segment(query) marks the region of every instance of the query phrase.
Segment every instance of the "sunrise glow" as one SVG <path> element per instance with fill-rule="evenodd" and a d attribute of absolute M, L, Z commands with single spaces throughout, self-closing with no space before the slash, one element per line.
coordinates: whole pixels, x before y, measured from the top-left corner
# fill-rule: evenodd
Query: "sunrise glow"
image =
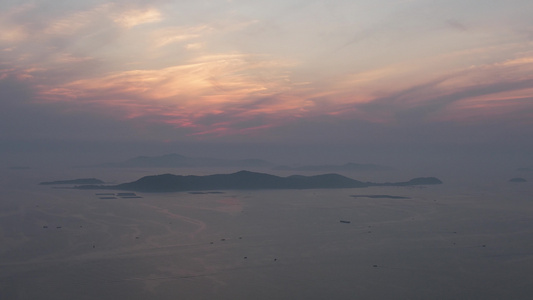
<path fill-rule="evenodd" d="M 1 4 L 0 23 L 0 81 L 15 80 L 33 92 L 32 103 L 60 105 L 63 114 L 73 110 L 134 122 L 137 128 L 159 125 L 180 130 L 183 136 L 236 136 L 257 135 L 301 119 L 311 121 L 322 116 L 337 116 L 341 119 L 396 126 L 404 119 L 422 124 L 445 121 L 457 123 L 493 119 L 531 125 L 532 98 L 533 74 L 533 29 L 529 16 L 523 12 L 533 9 L 527 1 L 513 1 L 507 5 L 495 4 L 493 8 L 481 11 L 474 7 L 460 6 L 454 2 L 390 1 L 379 3 L 338 1 L 331 3 L 311 2 L 304 4 L 273 2 L 269 5 L 242 1 L 209 1 L 205 3 L 157 2 L 145 5 L 121 1 L 113 1 L 105 4 L 89 1 L 67 7 L 59 6 L 52 2 L 17 1 Z"/>

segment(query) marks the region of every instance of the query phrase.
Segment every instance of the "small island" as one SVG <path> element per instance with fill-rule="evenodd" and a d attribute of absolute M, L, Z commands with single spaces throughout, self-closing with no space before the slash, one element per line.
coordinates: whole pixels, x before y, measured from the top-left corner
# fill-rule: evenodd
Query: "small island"
<path fill-rule="evenodd" d="M 441 184 L 443 182 L 434 177 L 426 177 L 416 178 L 406 182 L 384 183 L 363 182 L 356 180 L 337 174 L 327 174 L 311 176 L 294 175 L 286 177 L 282 177 L 268 174 L 246 171 L 241 171 L 231 174 L 220 174 L 201 176 L 188 175 L 188 176 L 168 174 L 149 176 L 143 177 L 137 181 L 115 185 L 84 185 L 76 186 L 77 189 L 102 189 L 123 190 L 145 192 L 170 192 L 193 191 L 244 190 L 277 189 L 325 189 L 348 188 L 358 188 L 376 186 L 404 186 Z"/>
<path fill-rule="evenodd" d="M 45 182 L 38 183 L 41 185 L 59 185 L 78 184 L 90 185 L 99 184 L 104 184 L 105 182 L 101 180 L 94 178 L 80 178 L 82 179 L 64 180 Z"/>
<path fill-rule="evenodd" d="M 524 178 L 518 177 L 514 178 L 512 178 L 508 181 L 510 182 L 515 183 L 523 183 L 528 181 Z"/>
<path fill-rule="evenodd" d="M 351 197 L 358 198 L 364 198 L 381 199 L 412 199 L 409 197 L 400 196 L 386 195 L 351 195 Z"/>

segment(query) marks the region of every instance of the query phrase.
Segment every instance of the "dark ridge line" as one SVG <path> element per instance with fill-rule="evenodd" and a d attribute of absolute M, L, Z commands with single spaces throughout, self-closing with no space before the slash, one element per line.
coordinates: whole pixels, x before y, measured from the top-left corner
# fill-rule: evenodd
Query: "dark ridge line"
<path fill-rule="evenodd" d="M 263 173 L 259 173 L 247 171 L 240 171 L 232 174 L 220 174 L 201 176 L 187 175 L 189 176 L 167 174 L 142 177 L 137 181 L 115 185 L 83 185 L 74 187 L 77 189 L 105 189 L 134 191 L 145 192 L 170 192 L 193 191 L 248 190 L 293 189 L 327 189 L 350 188 L 358 188 L 374 186 L 405 186 L 442 184 L 440 180 L 434 177 L 422 177 L 412 179 L 406 182 L 386 183 L 380 183 L 364 182 L 356 180 L 337 174 L 326 174 L 311 176 L 294 175 L 286 177 L 282 177 Z"/>

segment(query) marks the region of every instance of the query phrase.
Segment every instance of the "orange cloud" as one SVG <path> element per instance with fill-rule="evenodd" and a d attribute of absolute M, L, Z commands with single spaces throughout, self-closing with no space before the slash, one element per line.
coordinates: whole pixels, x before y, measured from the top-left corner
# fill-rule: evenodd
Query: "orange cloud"
<path fill-rule="evenodd" d="M 414 85 L 409 86 L 407 79 L 398 86 L 407 85 L 403 90 L 394 85 L 386 86 L 387 82 L 401 75 L 402 64 L 350 75 L 343 79 L 321 82 L 294 82 L 290 71 L 294 64 L 258 56 L 233 53 L 234 54 L 206 55 L 191 60 L 186 64 L 159 69 L 122 71 L 111 73 L 105 76 L 73 81 L 62 86 L 43 90 L 43 94 L 49 99 L 57 98 L 72 102 L 85 103 L 101 109 L 106 107 L 111 108 L 114 114 L 126 119 L 135 119 L 190 129 L 195 136 L 238 134 L 250 134 L 287 123 L 298 118 L 311 118 L 322 115 L 334 116 L 338 118 L 363 120 L 374 123 L 394 123 L 402 120 L 447 121 L 461 122 L 475 115 L 505 115 L 527 107 L 530 102 L 524 102 L 531 93 L 528 83 L 533 81 L 533 60 L 525 57 L 502 62 L 471 67 Z M 404 71 L 417 73 L 420 66 L 405 67 Z M 370 88 L 377 83 L 383 83 L 384 89 Z M 503 109 L 504 113 L 496 113 L 496 109 Z"/>
<path fill-rule="evenodd" d="M 210 27 L 205 25 L 200 26 L 183 28 L 178 27 L 176 28 L 166 28 L 154 31 L 152 34 L 153 46 L 157 48 L 166 46 L 173 43 L 185 41 L 198 38 L 214 29 Z M 189 47 L 194 49 L 194 46 Z"/>
<path fill-rule="evenodd" d="M 119 24 L 124 27 L 131 28 L 142 24 L 158 22 L 162 21 L 162 14 L 157 9 L 151 8 L 146 9 L 132 9 L 122 12 L 118 13 L 113 19 L 115 23 Z"/>
<path fill-rule="evenodd" d="M 94 25 L 95 21 L 104 19 L 107 14 L 109 14 L 113 7 L 113 4 L 104 4 L 88 10 L 76 12 L 64 15 L 60 18 L 51 20 L 46 26 L 43 30 L 43 34 L 58 35 L 70 35 L 74 34 L 80 30 L 89 26 Z"/>
<path fill-rule="evenodd" d="M 159 122 L 179 127 L 186 127 L 196 130 L 198 135 L 248 132 L 272 126 L 265 124 L 231 128 L 232 124 L 252 119 L 258 116 L 283 114 L 296 116 L 314 105 L 296 94 L 291 94 L 291 80 L 286 68 L 290 63 L 270 60 L 266 57 L 238 54 L 225 55 L 210 55 L 196 58 L 187 64 L 152 70 L 135 70 L 112 73 L 106 76 L 78 80 L 58 86 L 49 87 L 41 86 L 41 96 L 49 101 L 64 101 L 102 110 L 110 109 L 122 111 L 120 117 L 127 119 L 143 118 L 151 122 Z M 231 119 L 227 123 L 215 121 L 218 117 Z"/>
<path fill-rule="evenodd" d="M 514 90 L 491 94 L 468 98 L 449 106 L 444 113 L 436 117 L 437 120 L 444 121 L 451 121 L 471 123 L 491 119 L 508 119 L 513 122 L 521 122 L 533 125 L 533 88 L 527 88 L 525 89 Z"/>

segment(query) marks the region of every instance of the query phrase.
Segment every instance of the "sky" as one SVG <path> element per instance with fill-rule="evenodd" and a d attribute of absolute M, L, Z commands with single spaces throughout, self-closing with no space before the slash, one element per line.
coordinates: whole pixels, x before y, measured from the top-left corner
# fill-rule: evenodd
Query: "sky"
<path fill-rule="evenodd" d="M 180 152 L 256 157 L 274 153 L 290 153 L 305 158 L 304 147 L 328 154 L 325 160 L 350 159 L 349 150 L 365 149 L 376 158 L 382 149 L 402 149 L 408 153 L 418 149 L 479 153 L 485 151 L 519 154 L 533 164 L 533 109 L 533 2 L 529 0 L 362 0 L 294 1 L 290 0 L 146 1 L 64 1 L 59 0 L 25 1 L 3 0 L 0 6 L 0 153 L 16 153 L 70 148 L 74 154 L 102 149 L 116 153 L 126 149 L 132 154 Z"/>

